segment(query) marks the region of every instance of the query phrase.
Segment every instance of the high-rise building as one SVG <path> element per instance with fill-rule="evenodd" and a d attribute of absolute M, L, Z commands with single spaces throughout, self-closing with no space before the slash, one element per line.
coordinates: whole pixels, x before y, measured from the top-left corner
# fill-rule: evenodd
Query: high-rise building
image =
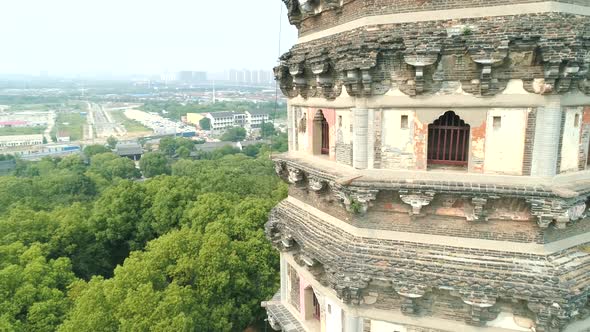
<path fill-rule="evenodd" d="M 281 331 L 374 332 L 482 332 L 519 331 L 558 332 L 590 331 L 590 223 L 587 206 L 590 196 L 590 3 L 586 0 L 403 1 L 399 0 L 324 0 L 312 1 L 285 0 L 290 22 L 299 28 L 299 40 L 274 71 L 282 91 L 289 98 L 288 115 L 289 153 L 275 156 L 276 172 L 290 184 L 288 198 L 275 207 L 266 226 L 267 236 L 280 252 L 281 284 L 279 293 L 264 304 L 272 327 Z"/>
<path fill-rule="evenodd" d="M 206 82 L 207 80 L 207 73 L 202 71 L 180 71 L 177 76 L 179 81 L 190 83 Z"/>

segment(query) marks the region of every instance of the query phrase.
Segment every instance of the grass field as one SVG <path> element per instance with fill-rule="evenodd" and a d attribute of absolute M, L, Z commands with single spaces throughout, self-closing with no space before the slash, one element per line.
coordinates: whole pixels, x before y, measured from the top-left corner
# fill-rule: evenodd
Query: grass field
<path fill-rule="evenodd" d="M 0 136 L 11 135 L 23 135 L 42 134 L 46 128 L 47 127 L 10 127 L 6 128 L 0 128 Z"/>
<path fill-rule="evenodd" d="M 56 125 L 53 129 L 51 134 L 54 138 L 58 130 L 62 132 L 68 132 L 72 141 L 75 141 L 83 139 L 83 127 L 86 123 L 86 118 L 78 113 L 79 112 L 65 113 L 62 112 L 57 115 Z"/>
<path fill-rule="evenodd" d="M 123 110 L 111 110 L 110 113 L 114 121 L 124 126 L 129 133 L 146 132 L 152 132 L 152 130 L 144 126 L 140 123 L 136 121 L 130 119 L 125 116 Z"/>

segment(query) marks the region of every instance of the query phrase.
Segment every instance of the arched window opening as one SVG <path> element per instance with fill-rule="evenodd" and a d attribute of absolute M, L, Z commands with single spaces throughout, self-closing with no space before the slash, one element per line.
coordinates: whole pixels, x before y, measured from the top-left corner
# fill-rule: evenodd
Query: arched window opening
<path fill-rule="evenodd" d="M 320 110 L 315 113 L 314 119 L 314 154 L 329 155 L 330 149 L 329 125 L 322 111 Z"/>
<path fill-rule="evenodd" d="M 320 320 L 321 315 L 320 310 L 320 305 L 318 300 L 315 294 L 313 294 L 313 318 L 317 320 Z"/>
<path fill-rule="evenodd" d="M 445 165 L 465 167 L 468 165 L 470 134 L 470 126 L 464 122 L 461 118 L 452 111 L 448 111 L 428 126 L 428 165 Z"/>
<path fill-rule="evenodd" d="M 327 121 L 324 117 L 321 124 L 322 132 L 322 137 L 321 154 L 328 155 L 329 153 L 329 146 L 330 142 L 329 141 L 329 126 Z"/>

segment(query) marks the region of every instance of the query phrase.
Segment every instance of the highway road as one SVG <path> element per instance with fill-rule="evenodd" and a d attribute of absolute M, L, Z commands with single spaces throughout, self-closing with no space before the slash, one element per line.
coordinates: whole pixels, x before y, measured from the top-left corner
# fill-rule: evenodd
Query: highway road
<path fill-rule="evenodd" d="M 87 124 L 84 129 L 84 140 L 91 140 L 97 138 L 107 138 L 111 136 L 123 136 L 127 133 L 124 127 L 113 120 L 109 112 L 100 104 L 87 102 L 88 111 L 87 120 Z"/>

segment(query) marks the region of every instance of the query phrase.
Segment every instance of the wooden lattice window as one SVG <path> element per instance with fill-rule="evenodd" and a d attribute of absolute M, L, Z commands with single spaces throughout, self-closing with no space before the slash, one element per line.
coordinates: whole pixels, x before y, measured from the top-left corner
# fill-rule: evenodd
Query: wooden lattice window
<path fill-rule="evenodd" d="M 461 118 L 452 111 L 448 111 L 428 126 L 428 165 L 442 165 L 467 166 L 468 161 L 470 130 L 470 126 L 464 122 Z"/>

